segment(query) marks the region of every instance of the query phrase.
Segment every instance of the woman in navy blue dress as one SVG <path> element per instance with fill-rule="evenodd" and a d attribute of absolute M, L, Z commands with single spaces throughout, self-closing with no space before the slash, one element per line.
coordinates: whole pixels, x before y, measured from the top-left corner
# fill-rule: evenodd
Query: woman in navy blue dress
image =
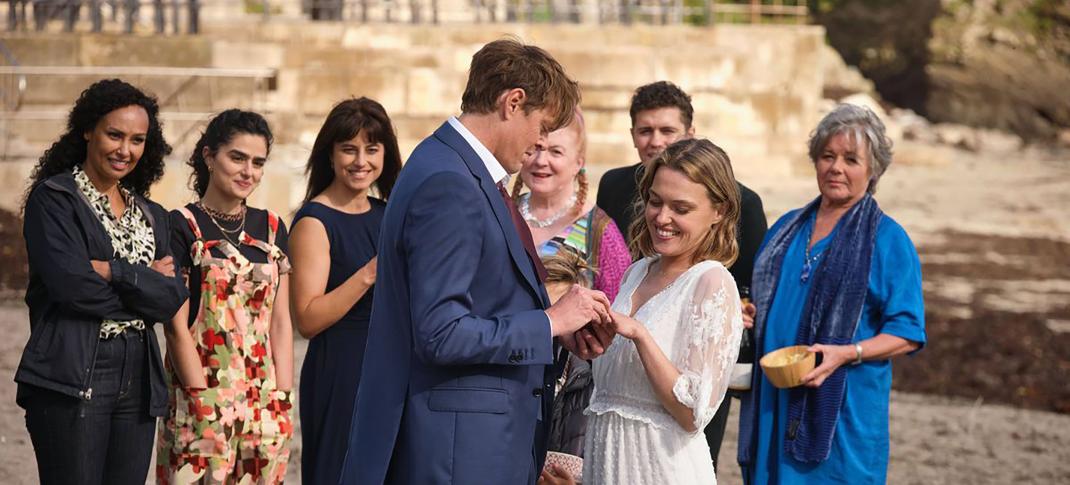
<path fill-rule="evenodd" d="M 372 291 L 376 273 L 377 240 L 388 196 L 401 168 L 401 160 L 396 137 L 388 115 L 379 103 L 364 97 L 341 102 L 332 109 L 317 136 L 307 166 L 309 180 L 304 204 L 295 216 L 290 237 L 291 258 L 293 265 L 291 300 L 298 331 L 310 341 L 301 372 L 299 405 L 302 433 L 302 481 L 309 484 L 338 483 L 348 442 L 351 418 L 360 378 L 372 303 Z M 379 198 L 370 197 L 373 186 Z"/>

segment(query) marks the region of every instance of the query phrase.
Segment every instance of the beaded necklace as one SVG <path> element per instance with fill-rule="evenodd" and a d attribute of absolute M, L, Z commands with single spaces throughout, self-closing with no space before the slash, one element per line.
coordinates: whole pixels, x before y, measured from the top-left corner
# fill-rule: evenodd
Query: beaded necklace
<path fill-rule="evenodd" d="M 543 228 L 550 227 L 568 213 L 573 207 L 577 199 L 575 191 L 573 192 L 563 208 L 549 217 L 544 219 L 539 219 L 533 216 L 530 212 L 530 193 L 526 194 L 520 198 L 520 202 L 518 205 L 518 209 L 522 217 L 533 226 L 537 228 Z"/>

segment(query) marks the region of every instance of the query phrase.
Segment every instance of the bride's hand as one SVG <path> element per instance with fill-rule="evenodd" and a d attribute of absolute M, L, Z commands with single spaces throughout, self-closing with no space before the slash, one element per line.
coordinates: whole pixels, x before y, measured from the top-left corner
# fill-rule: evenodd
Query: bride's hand
<path fill-rule="evenodd" d="M 635 340 L 646 335 L 647 331 L 645 326 L 640 322 L 623 314 L 616 312 L 612 312 L 612 327 L 616 333 L 630 340 Z"/>

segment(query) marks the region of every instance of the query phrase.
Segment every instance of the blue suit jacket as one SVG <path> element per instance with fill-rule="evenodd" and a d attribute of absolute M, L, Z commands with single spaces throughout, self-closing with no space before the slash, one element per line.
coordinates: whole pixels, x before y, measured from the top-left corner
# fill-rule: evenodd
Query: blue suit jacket
<path fill-rule="evenodd" d="M 539 418 L 551 414 L 554 351 L 548 318 L 543 311 L 549 302 L 500 194 L 480 158 L 455 129 L 446 123 L 413 151 L 392 191 L 381 228 L 376 285 L 368 341 L 341 484 L 533 484 L 546 451 Z"/>

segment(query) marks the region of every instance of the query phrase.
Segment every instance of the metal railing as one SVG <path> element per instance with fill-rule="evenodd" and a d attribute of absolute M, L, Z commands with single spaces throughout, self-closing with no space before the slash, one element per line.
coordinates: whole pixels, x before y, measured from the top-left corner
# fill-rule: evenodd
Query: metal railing
<path fill-rule="evenodd" d="M 152 16 L 151 23 L 156 33 L 165 33 L 169 26 L 172 33 L 183 32 L 182 24 L 185 23 L 185 32 L 194 34 L 199 33 L 200 11 L 205 0 L 7 0 L 7 31 L 29 30 L 44 31 L 52 22 L 60 22 L 64 32 L 73 32 L 82 21 L 82 16 L 86 15 L 89 20 L 89 30 L 93 32 L 103 32 L 106 24 L 119 25 L 124 33 L 132 33 L 137 26 L 146 22 L 144 15 L 151 10 Z"/>
<path fill-rule="evenodd" d="M 446 0 L 301 0 L 302 11 L 314 20 L 373 22 L 443 23 L 452 22 L 494 23 L 499 22 L 548 23 L 649 24 L 680 24 L 709 25 L 717 23 L 806 23 L 809 15 L 807 2 L 799 0 L 464 0 L 459 11 L 455 5 L 440 9 L 440 4 L 447 4 Z M 270 17 L 281 1 L 245 0 L 249 4 L 258 5 L 255 10 L 266 17 Z"/>
<path fill-rule="evenodd" d="M 663 24 L 711 25 L 721 23 L 806 23 L 809 9 L 803 0 L 212 0 L 8 0 L 7 4 L 8 31 L 48 30 L 50 24 L 61 23 L 64 31 L 73 31 L 87 24 L 90 31 L 120 31 L 129 33 L 143 29 L 161 33 L 198 33 L 205 6 L 269 22 L 276 18 L 302 17 L 316 21 L 423 24 L 520 22 L 528 23 Z"/>

